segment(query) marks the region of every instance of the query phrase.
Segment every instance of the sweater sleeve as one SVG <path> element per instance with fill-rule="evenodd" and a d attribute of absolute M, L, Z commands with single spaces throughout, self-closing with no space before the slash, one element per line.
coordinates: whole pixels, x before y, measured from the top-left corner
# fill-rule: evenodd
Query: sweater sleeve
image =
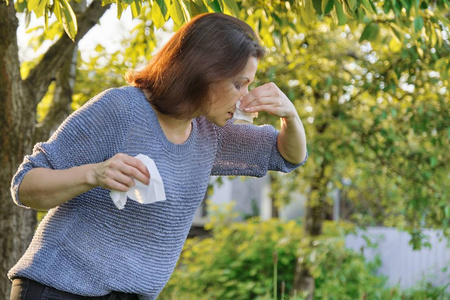
<path fill-rule="evenodd" d="M 34 147 L 31 155 L 26 155 L 13 178 L 11 184 L 11 194 L 14 202 L 19 206 L 26 207 L 20 201 L 18 194 L 19 187 L 26 173 L 34 168 L 67 169 L 76 166 L 101 162 L 108 159 L 119 152 L 128 130 L 131 117 L 130 103 L 125 92 L 120 89 L 110 89 L 98 95 L 90 100 L 79 109 L 71 114 L 59 127 L 53 134 L 47 142 L 37 143 Z"/>
<path fill-rule="evenodd" d="M 261 177 L 267 174 L 268 170 L 279 171 L 287 173 L 292 171 L 306 162 L 308 154 L 301 164 L 293 164 L 285 160 L 278 151 L 277 144 L 278 131 L 273 126 L 267 125 L 260 126 L 248 125 L 233 125 L 230 121 L 223 127 L 216 127 L 216 131 L 218 140 L 218 149 L 211 175 L 240 176 L 238 175 L 248 176 Z"/>

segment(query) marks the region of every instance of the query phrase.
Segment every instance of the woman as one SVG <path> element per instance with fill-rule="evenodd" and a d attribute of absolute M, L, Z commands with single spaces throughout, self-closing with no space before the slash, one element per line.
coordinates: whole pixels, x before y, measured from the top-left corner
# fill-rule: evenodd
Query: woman
<path fill-rule="evenodd" d="M 126 77 L 131 86 L 104 91 L 68 117 L 47 142 L 35 145 L 33 154 L 26 157 L 13 179 L 12 190 L 14 201 L 19 205 L 35 209 L 51 209 L 38 228 L 28 250 L 8 274 L 13 281 L 12 299 L 69 299 L 86 299 L 79 296 L 86 296 L 97 299 L 155 299 L 168 280 L 175 266 L 189 230 L 196 209 L 203 199 L 211 175 L 234 175 L 263 176 L 270 170 L 289 172 L 305 162 L 307 155 L 304 128 L 293 105 L 274 83 L 267 83 L 248 92 L 248 85 L 253 81 L 259 59 L 264 55 L 257 36 L 247 24 L 235 18 L 221 14 L 204 14 L 195 18 L 180 29 L 143 70 L 129 73 Z M 118 210 L 111 201 L 110 190 L 125 192 L 134 185 L 134 178 L 147 185 L 151 179 L 148 170 L 134 155 L 145 154 L 154 160 L 163 180 L 167 200 L 144 205 L 130 200 L 123 210 Z M 267 112 L 281 118 L 281 129 L 279 133 L 271 126 L 233 125 L 231 120 L 239 99 L 245 112 Z"/>

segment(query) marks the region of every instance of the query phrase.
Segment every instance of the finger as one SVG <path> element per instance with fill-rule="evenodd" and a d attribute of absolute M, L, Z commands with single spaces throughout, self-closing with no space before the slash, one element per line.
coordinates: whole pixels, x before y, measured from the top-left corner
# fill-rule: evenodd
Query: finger
<path fill-rule="evenodd" d="M 255 111 L 252 109 L 256 106 L 267 105 L 271 105 L 275 107 L 279 107 L 280 106 L 280 102 L 279 98 L 277 98 L 271 95 L 266 95 L 262 97 L 260 97 L 255 99 L 247 105 L 248 106 L 243 109 L 246 112 L 250 112 Z"/>
<path fill-rule="evenodd" d="M 133 187 L 135 184 L 133 177 L 127 175 L 117 171 L 111 174 L 110 178 L 119 183 L 128 187 L 129 188 Z"/>
<path fill-rule="evenodd" d="M 147 175 L 143 174 L 141 170 L 134 166 L 128 165 L 129 164 L 125 164 L 120 168 L 120 172 L 121 172 L 129 177 L 135 178 L 141 182 L 147 185 L 149 184 L 150 176 L 150 174 Z M 148 171 L 147 167 L 144 164 L 144 168 Z"/>
<path fill-rule="evenodd" d="M 271 105 L 256 105 L 258 106 L 253 106 L 251 107 L 246 109 L 245 112 L 251 113 L 255 112 L 259 112 L 264 111 L 274 115 L 282 117 L 279 112 L 281 112 L 280 111 L 279 107 Z"/>
<path fill-rule="evenodd" d="M 253 102 L 258 100 L 259 99 L 270 97 L 275 99 L 277 95 L 277 91 L 273 89 L 268 86 L 261 86 L 255 89 L 254 89 L 250 92 L 242 97 L 241 102 L 240 108 L 243 109 L 255 104 Z"/>
<path fill-rule="evenodd" d="M 114 190 L 122 192 L 126 192 L 130 189 L 129 188 L 128 186 L 114 180 L 115 179 L 109 178 L 105 180 L 105 187 L 108 189 Z"/>
<path fill-rule="evenodd" d="M 124 157 L 123 158 L 123 162 L 127 165 L 132 167 L 136 170 L 131 171 L 128 169 L 124 170 L 127 174 L 132 176 L 145 184 L 149 184 L 150 174 L 148 170 L 148 169 L 143 162 L 136 158 L 130 156 Z"/>

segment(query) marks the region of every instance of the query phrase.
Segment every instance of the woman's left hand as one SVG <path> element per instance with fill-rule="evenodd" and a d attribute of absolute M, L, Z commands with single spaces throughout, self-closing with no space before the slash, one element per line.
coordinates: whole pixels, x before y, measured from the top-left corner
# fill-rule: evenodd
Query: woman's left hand
<path fill-rule="evenodd" d="M 293 104 L 288 98 L 278 87 L 275 83 L 269 82 L 254 89 L 242 97 L 240 104 L 240 108 L 245 112 L 250 113 L 256 112 L 265 111 L 275 116 L 285 118 L 296 117 L 297 113 L 295 108 Z"/>

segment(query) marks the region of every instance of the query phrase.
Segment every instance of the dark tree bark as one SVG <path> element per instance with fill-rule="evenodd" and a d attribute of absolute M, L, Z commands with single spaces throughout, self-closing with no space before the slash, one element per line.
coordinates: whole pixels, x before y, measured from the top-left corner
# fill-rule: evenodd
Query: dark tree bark
<path fill-rule="evenodd" d="M 309 192 L 310 195 L 318 195 L 312 202 L 309 200 L 306 208 L 305 225 L 305 234 L 312 237 L 322 235 L 323 223 L 325 218 L 326 208 L 326 185 L 327 181 L 324 177 L 324 172 L 327 162 L 324 160 L 320 166 L 320 169 L 315 177 L 315 178 Z"/>
<path fill-rule="evenodd" d="M 12 202 L 10 192 L 10 185 L 11 179 L 23 157 L 31 148 L 32 135 L 29 128 L 34 126 L 35 112 L 32 105 L 28 105 L 31 95 L 29 90 L 25 88 L 20 76 L 20 68 L 16 33 L 18 25 L 18 21 L 15 15 L 13 0 L 8 3 L 0 0 L 0 113 L 0 193 L 0 299 L 9 299 L 10 283 L 6 276 L 7 271 L 19 258 L 30 242 L 36 222 L 36 215 L 35 211 L 17 208 Z"/>
<path fill-rule="evenodd" d="M 75 83 L 77 54 L 77 47 L 75 47 L 72 55 L 72 59 L 65 62 L 63 66 L 56 72 L 55 79 L 55 88 L 50 109 L 47 113 L 43 121 L 36 125 L 33 144 L 47 140 L 49 137 L 72 111 L 71 107 L 74 83 Z"/>
<path fill-rule="evenodd" d="M 310 189 L 309 194 L 314 194 L 318 197 L 312 201 L 308 201 L 306 209 L 305 222 L 304 231 L 305 229 L 305 238 L 310 239 L 310 243 L 314 242 L 314 238 L 322 234 L 323 224 L 325 217 L 326 207 L 326 181 L 324 171 L 327 164 L 325 159 L 320 166 L 319 164 L 320 169 L 312 182 L 314 182 Z M 307 293 L 306 300 L 312 300 L 314 295 L 315 287 L 315 280 L 308 268 L 302 260 L 298 260 L 296 266 L 294 275 L 293 292 L 294 293 L 298 292 Z"/>
<path fill-rule="evenodd" d="M 36 107 L 46 93 L 49 85 L 59 70 L 67 61 L 71 61 L 77 43 L 98 21 L 110 5 L 102 7 L 100 0 L 94 0 L 84 13 L 78 15 L 78 33 L 75 41 L 70 40 L 66 35 L 62 36 L 46 53 L 41 61 L 30 73 L 26 80 L 22 80 L 20 73 L 20 64 L 18 55 L 17 36 L 18 21 L 15 14 L 14 2 L 10 0 L 8 4 L 4 1 L 0 1 L 0 138 L 0 277 L 0 299 L 9 299 L 11 285 L 6 275 L 8 270 L 15 264 L 26 249 L 33 235 L 36 223 L 36 211 L 17 207 L 11 200 L 10 187 L 12 177 L 25 156 L 31 153 L 34 140 L 36 120 Z"/>
<path fill-rule="evenodd" d="M 274 218 L 279 218 L 279 209 L 277 205 L 276 204 L 276 198 L 274 193 L 272 191 L 271 196 L 271 217 Z M 275 183 L 277 179 L 273 173 L 269 173 L 270 183 L 272 187 Z"/>
<path fill-rule="evenodd" d="M 329 161 L 324 156 L 323 159 L 317 170 L 312 182 L 309 192 L 308 201 L 306 207 L 305 224 L 304 228 L 305 238 L 308 238 L 312 246 L 314 238 L 322 234 L 324 220 L 327 207 L 326 198 L 326 194 L 328 179 L 325 174 L 325 168 L 329 165 Z M 307 294 L 306 299 L 308 300 L 312 300 L 314 296 L 315 286 L 315 280 L 308 268 L 302 260 L 298 259 L 294 275 L 293 289 L 293 293 L 302 292 Z M 322 134 L 329 125 L 325 123 L 317 130 L 319 134 Z"/>

